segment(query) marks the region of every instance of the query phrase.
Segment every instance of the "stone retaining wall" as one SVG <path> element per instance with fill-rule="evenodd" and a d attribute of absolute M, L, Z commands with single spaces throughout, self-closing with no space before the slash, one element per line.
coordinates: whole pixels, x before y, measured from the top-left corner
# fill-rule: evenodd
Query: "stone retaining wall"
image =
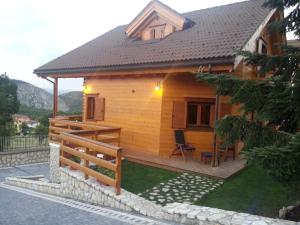
<path fill-rule="evenodd" d="M 92 179 L 85 180 L 84 176 L 81 172 L 69 170 L 68 168 L 60 168 L 60 174 L 61 184 L 54 184 L 38 181 L 30 181 L 18 178 L 7 178 L 6 183 L 13 185 L 30 189 L 50 194 L 54 194 L 97 205 L 100 205 L 115 208 L 130 212 L 136 212 L 143 215 L 159 219 L 163 219 L 176 222 L 182 224 L 219 225 L 300 225 L 300 223 L 251 215 L 249 214 L 235 212 L 212 208 L 179 203 L 173 203 L 163 207 L 155 204 L 125 190 L 121 189 L 121 195 L 117 196 L 115 194 L 115 190 L 111 187 L 100 185 L 96 180 Z"/>
<path fill-rule="evenodd" d="M 49 160 L 49 148 L 45 147 L 45 148 L 30 150 L 18 151 L 4 152 L 0 152 L 0 168 L 17 166 L 20 165 L 38 163 L 44 162 L 48 162 Z"/>
<path fill-rule="evenodd" d="M 161 217 L 163 215 L 159 215 L 162 208 L 155 204 L 123 189 L 122 188 L 120 196 L 115 195 L 115 189 L 109 186 L 100 185 L 95 179 L 91 179 L 85 180 L 84 176 L 81 172 L 69 170 L 68 168 L 61 168 L 61 192 L 62 196 L 89 203 L 99 205 L 115 208 L 126 211 L 137 212 L 149 216 Z"/>
<path fill-rule="evenodd" d="M 11 185 L 28 189 L 44 193 L 54 195 L 60 196 L 60 186 L 59 184 L 49 183 L 44 181 L 40 181 L 25 179 L 13 177 L 7 177 L 6 179 L 6 183 L 10 185 Z"/>

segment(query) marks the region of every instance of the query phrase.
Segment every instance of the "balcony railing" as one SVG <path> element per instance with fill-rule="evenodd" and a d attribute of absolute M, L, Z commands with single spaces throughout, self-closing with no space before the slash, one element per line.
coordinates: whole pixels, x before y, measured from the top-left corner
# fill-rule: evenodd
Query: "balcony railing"
<path fill-rule="evenodd" d="M 100 182 L 115 187 L 116 195 L 120 194 L 121 184 L 121 171 L 122 151 L 120 147 L 120 128 L 101 126 L 95 123 L 87 123 L 81 122 L 81 117 L 77 116 L 70 116 L 66 117 L 61 117 L 53 119 L 50 119 L 49 136 L 49 142 L 59 142 L 61 147 L 61 153 L 60 158 L 61 166 L 67 165 L 84 173 L 86 179 L 90 176 L 95 178 Z M 113 177 L 104 173 L 105 169 L 113 172 Z M 91 168 L 91 164 L 98 169 L 96 170 Z M 75 157 L 80 160 L 71 160 Z"/>

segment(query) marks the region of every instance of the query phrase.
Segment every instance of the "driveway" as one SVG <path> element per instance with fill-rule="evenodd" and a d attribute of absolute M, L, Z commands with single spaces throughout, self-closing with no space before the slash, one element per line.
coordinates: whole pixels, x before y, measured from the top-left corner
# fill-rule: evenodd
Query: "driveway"
<path fill-rule="evenodd" d="M 5 177 L 14 176 L 21 176 L 40 175 L 44 175 L 48 180 L 49 176 L 49 164 L 47 163 L 41 163 L 37 164 L 34 164 L 18 166 L 0 169 L 0 182 L 1 182 L 5 181 Z"/>
<path fill-rule="evenodd" d="M 7 185 L 3 183 L 0 183 L 0 204 L 1 208 L 0 213 L 0 224 L 3 225 L 102 225 L 111 224 L 109 225 L 130 224 L 169 224 L 162 221 L 153 220 L 153 219 L 134 214 L 127 213 L 103 207 L 91 205 L 55 196 L 53 196 Z M 0 182 L 3 182 L 6 176 L 19 176 L 38 175 L 42 174 L 48 177 L 49 173 L 49 168 L 48 164 L 35 164 L 37 165 L 22 166 L 0 169 Z"/>

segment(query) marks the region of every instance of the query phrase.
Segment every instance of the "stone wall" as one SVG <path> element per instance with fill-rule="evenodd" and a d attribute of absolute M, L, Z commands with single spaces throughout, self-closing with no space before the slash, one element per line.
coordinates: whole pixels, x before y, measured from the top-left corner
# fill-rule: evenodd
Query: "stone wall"
<path fill-rule="evenodd" d="M 5 152 L 0 152 L 0 168 L 9 167 L 20 165 L 36 163 L 47 162 L 49 161 L 49 148 L 45 147 L 45 148 L 30 150 L 19 151 Z"/>
<path fill-rule="evenodd" d="M 28 189 L 44 193 L 54 195 L 60 196 L 60 185 L 43 181 L 26 179 L 19 178 L 13 177 L 7 177 L 6 179 L 6 183 L 11 185 Z"/>
<path fill-rule="evenodd" d="M 91 178 L 87 180 L 84 179 L 84 176 L 81 172 L 69 170 L 68 168 L 61 168 L 61 194 L 62 196 L 89 203 L 99 205 L 120 209 L 121 210 L 140 213 L 144 215 L 162 218 L 161 207 L 143 198 L 129 192 L 123 189 L 122 188 L 120 196 L 115 195 L 115 189 L 109 186 L 101 185 L 94 179 Z"/>

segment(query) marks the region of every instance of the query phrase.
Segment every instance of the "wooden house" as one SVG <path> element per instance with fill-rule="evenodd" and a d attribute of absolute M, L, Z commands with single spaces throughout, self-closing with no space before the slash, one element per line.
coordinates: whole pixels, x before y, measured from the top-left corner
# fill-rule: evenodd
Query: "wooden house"
<path fill-rule="evenodd" d="M 196 147 L 194 158 L 199 160 L 201 151 L 213 151 L 215 112 L 218 108 L 220 118 L 228 114 L 235 114 L 239 113 L 235 107 L 231 107 L 228 103 L 228 98 L 220 98 L 219 104 L 216 104 L 215 88 L 207 84 L 196 80 L 194 74 L 198 72 L 223 73 L 230 73 L 234 76 L 238 76 L 244 79 L 259 79 L 255 68 L 245 65 L 242 57 L 236 55 L 236 51 L 241 49 L 273 55 L 280 54 L 280 45 L 286 42 L 285 35 L 268 31 L 268 24 L 283 17 L 283 11 L 269 9 L 262 6 L 264 0 L 252 0 L 184 13 L 179 13 L 157 0 L 153 0 L 127 25 L 118 27 L 58 58 L 34 70 L 38 76 L 47 79 L 53 79 L 55 100 L 54 109 L 54 118 L 57 114 L 57 95 L 58 79 L 73 78 L 84 78 L 84 97 L 82 123 L 116 127 L 121 127 L 120 146 L 131 155 L 138 154 L 150 155 L 163 158 L 169 156 L 175 147 L 174 129 L 183 129 L 187 142 Z M 151 161 L 151 157 L 146 160 Z"/>

